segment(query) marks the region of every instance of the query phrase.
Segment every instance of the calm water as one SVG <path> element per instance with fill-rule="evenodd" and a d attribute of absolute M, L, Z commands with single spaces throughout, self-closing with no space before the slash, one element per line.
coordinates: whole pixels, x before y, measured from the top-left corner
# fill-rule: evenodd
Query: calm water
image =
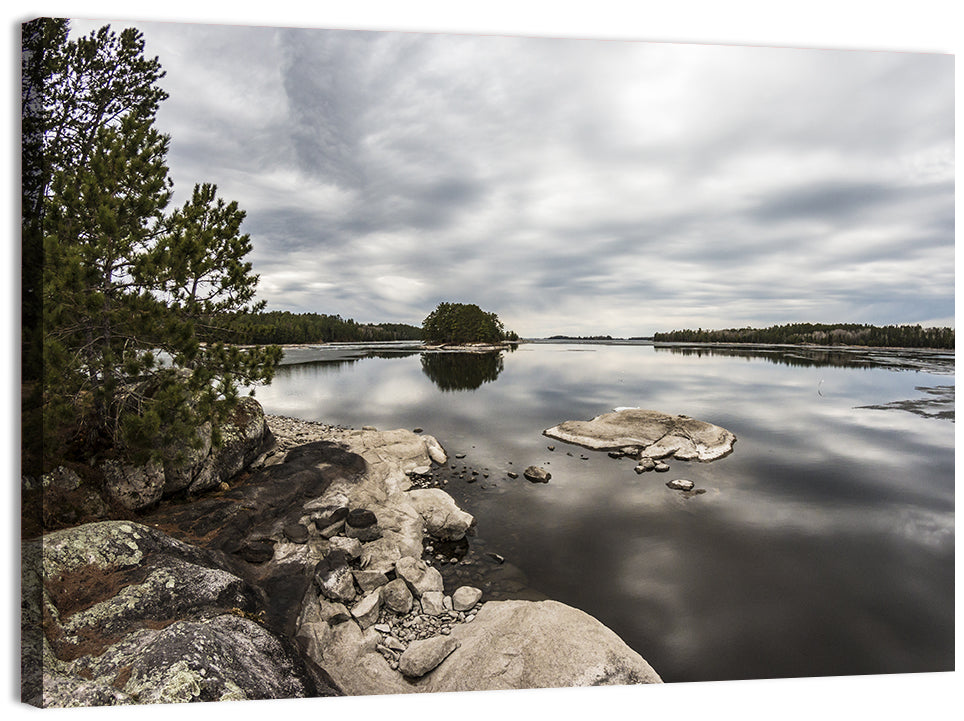
<path fill-rule="evenodd" d="M 714 350 L 627 344 L 525 344 L 501 355 L 419 354 L 396 348 L 374 354 L 359 348 L 291 350 L 273 384 L 256 392 L 267 412 L 356 427 L 421 428 L 438 438 L 451 456 L 464 452 L 445 489 L 479 521 L 459 576 L 486 586 L 488 596 L 552 597 L 595 615 L 648 660 L 667 681 L 687 681 L 952 670 L 954 666 L 954 354 L 806 351 L 799 349 Z M 633 463 L 544 438 L 541 431 L 564 420 L 590 418 L 619 406 L 636 406 L 708 420 L 732 431 L 738 438 L 733 454 L 711 463 L 670 462 L 670 473 L 635 475 Z M 505 472 L 543 464 L 553 475 L 548 485 L 508 479 Z M 664 486 L 671 478 L 688 478 L 708 492 L 689 498 Z M 474 484 L 458 478 L 463 464 L 481 472 Z M 508 561 L 499 567 L 485 553 L 500 553 Z"/>

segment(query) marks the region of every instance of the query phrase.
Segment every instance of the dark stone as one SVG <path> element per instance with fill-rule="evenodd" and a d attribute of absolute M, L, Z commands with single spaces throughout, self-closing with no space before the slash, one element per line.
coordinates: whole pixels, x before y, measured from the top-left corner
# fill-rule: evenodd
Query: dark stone
<path fill-rule="evenodd" d="M 534 466 L 528 466 L 524 472 L 524 477 L 531 482 L 538 483 L 548 483 L 551 477 L 551 474 L 543 468 Z"/>
<path fill-rule="evenodd" d="M 367 509 L 353 509 L 346 515 L 346 524 L 354 528 L 366 528 L 374 525 L 378 522 L 374 513 Z"/>
<path fill-rule="evenodd" d="M 507 473 L 508 477 L 514 479 L 518 478 L 518 474 L 514 472 L 511 471 Z"/>
<path fill-rule="evenodd" d="M 274 541 L 266 539 L 246 541 L 238 550 L 237 554 L 246 561 L 253 564 L 261 564 L 271 559 L 274 554 Z"/>
<path fill-rule="evenodd" d="M 321 509 L 312 515 L 312 519 L 319 530 L 326 528 L 346 519 L 349 513 L 347 506 L 331 506 Z"/>
<path fill-rule="evenodd" d="M 293 543 L 302 544 L 306 543 L 308 539 L 308 531 L 306 527 L 299 523 L 292 523 L 286 525 L 283 530 L 285 537 Z"/>

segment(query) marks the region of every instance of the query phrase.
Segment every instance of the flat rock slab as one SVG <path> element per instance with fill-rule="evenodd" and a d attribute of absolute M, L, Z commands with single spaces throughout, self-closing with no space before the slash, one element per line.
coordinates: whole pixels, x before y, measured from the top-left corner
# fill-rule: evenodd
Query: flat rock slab
<path fill-rule="evenodd" d="M 614 451 L 634 447 L 639 448 L 638 458 L 663 458 L 671 456 L 681 460 L 711 461 L 731 453 L 736 438 L 733 433 L 716 425 L 684 416 L 672 415 L 656 411 L 632 408 L 620 410 L 600 415 L 588 421 L 567 421 L 544 431 L 546 436 L 595 450 Z"/>

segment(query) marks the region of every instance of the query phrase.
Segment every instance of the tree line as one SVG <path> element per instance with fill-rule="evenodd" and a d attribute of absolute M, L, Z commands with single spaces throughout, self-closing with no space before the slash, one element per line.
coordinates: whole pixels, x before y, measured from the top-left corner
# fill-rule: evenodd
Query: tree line
<path fill-rule="evenodd" d="M 947 327 L 933 327 L 925 328 L 918 325 L 899 325 L 877 326 L 865 324 L 832 324 L 792 323 L 759 329 L 750 327 L 718 330 L 677 330 L 653 335 L 654 342 L 737 343 L 843 345 L 882 347 L 954 349 L 955 345 L 954 329 Z"/>
<path fill-rule="evenodd" d="M 344 319 L 339 315 L 308 313 L 297 314 L 286 311 L 272 311 L 250 314 L 236 314 L 222 318 L 223 341 L 244 344 L 302 344 L 336 342 L 372 342 L 406 340 L 419 340 L 422 336 L 421 329 L 412 325 L 397 323 L 362 324 L 350 319 Z"/>

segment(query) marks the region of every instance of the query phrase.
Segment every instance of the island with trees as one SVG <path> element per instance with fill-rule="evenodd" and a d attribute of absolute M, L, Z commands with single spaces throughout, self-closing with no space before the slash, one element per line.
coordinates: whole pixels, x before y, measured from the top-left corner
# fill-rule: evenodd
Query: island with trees
<path fill-rule="evenodd" d="M 506 331 L 502 322 L 495 313 L 482 310 L 478 305 L 461 303 L 442 302 L 422 322 L 422 338 L 428 344 L 447 346 L 505 346 L 519 342 L 519 336 L 513 331 Z"/>

